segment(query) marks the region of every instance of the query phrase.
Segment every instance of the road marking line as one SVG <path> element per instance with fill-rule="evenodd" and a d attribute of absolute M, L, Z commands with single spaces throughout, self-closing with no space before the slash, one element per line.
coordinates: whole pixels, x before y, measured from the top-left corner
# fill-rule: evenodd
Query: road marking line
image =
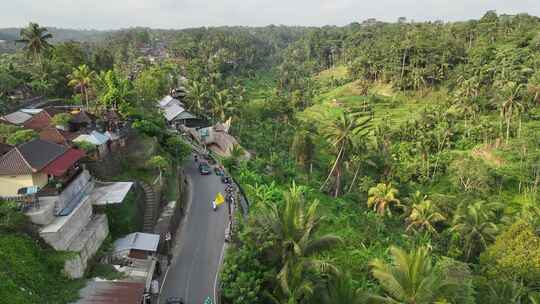
<path fill-rule="evenodd" d="M 217 285 L 218 279 L 222 264 L 222 261 L 224 254 L 226 243 L 224 242 L 222 247 L 220 257 L 218 263 L 218 267 L 216 273 L 214 284 L 214 304 L 216 304 L 218 303 L 217 298 Z"/>
<path fill-rule="evenodd" d="M 159 302 L 159 298 L 161 295 L 165 281 L 166 281 L 167 275 L 169 271 L 169 269 L 172 267 L 168 266 L 165 274 L 162 281 L 162 285 L 161 285 L 158 297 L 158 304 Z"/>
<path fill-rule="evenodd" d="M 184 220 L 180 224 L 177 230 L 177 234 L 175 238 L 175 245 L 172 249 L 173 253 L 175 249 L 179 249 L 175 252 L 179 253 L 182 250 L 183 244 L 182 245 L 181 235 L 184 228 L 187 224 L 190 218 L 190 210 L 192 205 L 193 199 L 193 191 L 194 187 L 193 182 L 190 176 L 187 173 L 185 177 L 188 181 L 189 193 L 187 200 L 187 205 L 184 216 Z M 172 252 L 171 264 L 167 268 L 166 272 L 162 281 L 158 297 L 158 303 L 162 303 L 160 301 L 161 296 L 167 277 L 168 273 L 171 268 L 175 264 L 175 256 Z"/>

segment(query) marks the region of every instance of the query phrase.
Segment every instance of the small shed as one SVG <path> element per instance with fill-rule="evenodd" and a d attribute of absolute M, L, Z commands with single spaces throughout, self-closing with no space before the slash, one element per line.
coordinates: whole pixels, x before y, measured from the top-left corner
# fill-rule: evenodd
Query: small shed
<path fill-rule="evenodd" d="M 32 115 L 29 114 L 21 111 L 17 111 L 6 115 L 1 117 L 0 118 L 2 120 L 11 124 L 18 125 L 22 125 L 32 118 Z"/>
<path fill-rule="evenodd" d="M 156 254 L 158 247 L 160 239 L 160 235 L 156 234 L 152 234 L 139 232 L 135 232 L 128 235 L 115 241 L 114 244 L 114 256 L 119 257 L 126 257 L 138 259 L 145 259 L 149 256 Z"/>
<path fill-rule="evenodd" d="M 92 144 L 96 146 L 100 157 L 107 155 L 109 151 L 108 143 L 110 139 L 108 136 L 102 133 L 96 131 L 92 131 L 90 134 L 84 134 L 80 135 L 74 139 L 73 138 L 73 142 L 86 142 Z"/>

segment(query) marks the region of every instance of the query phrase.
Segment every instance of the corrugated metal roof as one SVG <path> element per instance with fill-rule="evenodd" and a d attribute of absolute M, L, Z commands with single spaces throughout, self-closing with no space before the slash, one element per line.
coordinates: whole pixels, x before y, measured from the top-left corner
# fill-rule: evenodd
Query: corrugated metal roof
<path fill-rule="evenodd" d="M 110 138 L 106 135 L 96 131 L 93 131 L 89 134 L 84 134 L 80 135 L 74 139 L 72 140 L 75 142 L 79 142 L 83 141 L 88 142 L 95 145 L 102 145 L 106 143 Z"/>
<path fill-rule="evenodd" d="M 194 119 L 197 117 L 189 112 L 185 111 L 181 113 L 174 118 L 177 119 L 181 119 L 179 120 L 186 119 Z"/>
<path fill-rule="evenodd" d="M 179 114 L 185 111 L 185 110 L 183 107 L 176 103 L 169 103 L 169 105 L 163 108 L 165 118 L 169 121 L 171 121 L 176 118 Z"/>
<path fill-rule="evenodd" d="M 136 232 L 130 234 L 125 237 L 118 240 L 114 242 L 115 252 L 134 249 L 148 251 L 153 251 L 153 252 L 157 251 L 158 246 L 160 238 L 159 234 L 152 234 L 146 233 Z"/>
<path fill-rule="evenodd" d="M 174 98 L 172 96 L 168 95 L 163 98 L 163 99 L 159 101 L 159 105 L 160 107 L 164 107 L 167 106 L 170 101 L 174 100 Z"/>
<path fill-rule="evenodd" d="M 82 289 L 80 293 L 81 297 L 76 303 L 77 304 L 140 304 L 145 290 L 145 283 L 141 282 L 127 282 L 105 281 L 88 281 L 86 287 Z"/>
<path fill-rule="evenodd" d="M 2 119 L 8 122 L 13 124 L 20 125 L 32 118 L 32 115 L 25 113 L 21 111 L 18 111 L 2 116 Z"/>

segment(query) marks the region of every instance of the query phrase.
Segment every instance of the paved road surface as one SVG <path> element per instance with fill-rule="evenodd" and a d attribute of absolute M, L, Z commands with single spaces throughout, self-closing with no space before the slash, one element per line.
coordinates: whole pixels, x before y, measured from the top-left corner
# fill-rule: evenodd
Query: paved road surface
<path fill-rule="evenodd" d="M 214 300 L 214 287 L 216 274 L 219 268 L 221 252 L 224 244 L 225 229 L 227 222 L 227 204 L 222 204 L 216 212 L 212 210 L 211 202 L 219 190 L 223 193 L 224 189 L 219 177 L 214 174 L 202 176 L 198 172 L 197 163 L 191 161 L 184 168 L 186 174 L 190 176 L 193 185 L 192 194 L 192 202 L 184 222 L 181 226 L 181 230 L 179 238 L 180 242 L 176 249 L 172 263 L 165 280 L 160 298 L 160 303 L 165 303 L 167 298 L 173 296 L 182 297 L 186 304 L 202 304 L 205 298 L 209 296 Z"/>

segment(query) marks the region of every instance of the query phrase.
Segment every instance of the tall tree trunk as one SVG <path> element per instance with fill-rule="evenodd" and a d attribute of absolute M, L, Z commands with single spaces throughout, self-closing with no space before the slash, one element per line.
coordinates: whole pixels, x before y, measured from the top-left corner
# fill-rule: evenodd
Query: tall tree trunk
<path fill-rule="evenodd" d="M 407 53 L 407 49 L 408 51 L 407 47 L 404 51 L 402 59 L 402 64 L 400 80 L 401 84 L 402 85 L 405 69 L 405 61 Z"/>
<path fill-rule="evenodd" d="M 506 124 L 506 139 L 505 143 L 507 146 L 509 142 L 510 126 L 510 119 L 507 119 Z"/>
<path fill-rule="evenodd" d="M 336 179 L 335 188 L 334 197 L 336 198 L 339 196 L 341 187 L 341 165 L 338 165 L 336 169 Z"/>
<path fill-rule="evenodd" d="M 84 93 L 85 94 L 86 108 L 87 112 L 89 109 L 89 103 L 88 92 L 86 87 L 83 87 Z"/>
<path fill-rule="evenodd" d="M 336 167 L 340 161 L 341 157 L 342 154 L 344 149 L 344 146 L 343 143 L 338 154 L 331 170 L 322 186 L 321 186 L 319 190 L 325 189 L 324 188 L 328 182 L 331 176 L 334 172 L 336 168 Z"/>
<path fill-rule="evenodd" d="M 355 171 L 355 173 L 353 177 L 353 179 L 351 183 L 347 192 L 348 193 L 350 193 L 354 185 L 356 180 L 361 166 L 359 165 L 358 165 Z"/>

